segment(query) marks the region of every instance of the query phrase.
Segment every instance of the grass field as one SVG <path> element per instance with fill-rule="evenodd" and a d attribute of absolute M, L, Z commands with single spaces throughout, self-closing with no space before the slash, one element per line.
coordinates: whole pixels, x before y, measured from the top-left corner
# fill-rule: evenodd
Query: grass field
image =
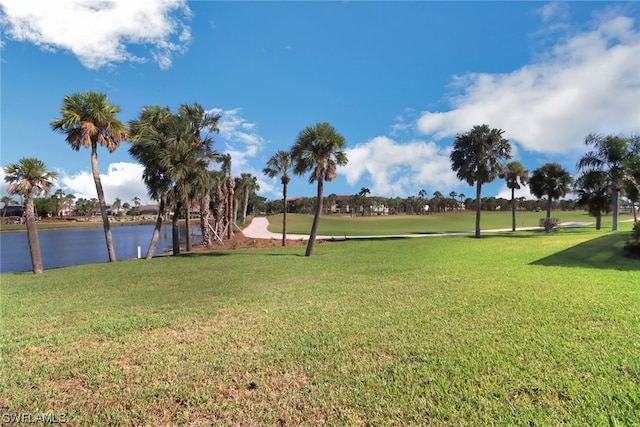
<path fill-rule="evenodd" d="M 320 222 L 318 234 L 335 236 L 392 235 L 415 235 L 452 232 L 467 232 L 475 230 L 475 211 L 436 213 L 428 215 L 400 215 L 353 217 L 343 214 L 323 215 Z M 481 230 L 506 229 L 511 229 L 511 212 L 483 212 L 481 216 Z M 297 214 L 287 214 L 287 232 L 293 234 L 309 234 L 313 217 L 309 215 Z M 517 228 L 534 227 L 539 226 L 539 220 L 545 216 L 545 212 L 517 212 Z M 557 217 L 563 222 L 595 222 L 596 219 L 581 211 L 563 212 L 552 212 L 552 217 Z M 282 232 L 282 214 L 269 217 L 271 232 Z M 603 229 L 611 229 L 612 220 L 610 215 L 603 217 Z M 633 220 L 631 215 L 621 215 L 619 221 Z M 631 224 L 621 223 L 620 229 L 631 230 Z"/>
<path fill-rule="evenodd" d="M 1 275 L 2 361 L 0 373 L 0 404 L 3 414 L 63 414 L 68 425 L 482 425 L 637 425 L 640 416 L 640 261 L 619 256 L 628 233 L 597 232 L 583 226 L 548 235 L 532 231 L 496 234 L 477 239 L 461 236 L 420 239 L 382 239 L 319 244 L 311 258 L 299 247 L 206 253 L 92 265 L 46 271 L 44 275 L 5 274 Z"/>

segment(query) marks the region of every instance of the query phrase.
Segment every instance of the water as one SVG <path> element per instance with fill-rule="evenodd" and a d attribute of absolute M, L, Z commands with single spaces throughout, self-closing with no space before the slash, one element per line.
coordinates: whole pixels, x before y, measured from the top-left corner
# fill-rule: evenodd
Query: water
<path fill-rule="evenodd" d="M 104 231 L 101 227 L 55 230 L 38 230 L 44 269 L 48 269 L 93 263 L 108 262 L 108 254 L 104 235 Z M 1 232 L 0 237 L 0 273 L 32 271 L 32 265 L 26 232 Z M 141 252 L 141 257 L 145 257 L 154 229 L 153 225 L 126 225 L 124 226 L 112 226 L 111 229 L 117 260 L 137 258 L 139 245 Z M 171 224 L 164 224 L 161 230 L 154 254 L 159 255 L 172 247 Z M 182 243 L 184 239 L 184 226 L 180 234 Z M 198 235 L 191 241 L 197 241 Z"/>

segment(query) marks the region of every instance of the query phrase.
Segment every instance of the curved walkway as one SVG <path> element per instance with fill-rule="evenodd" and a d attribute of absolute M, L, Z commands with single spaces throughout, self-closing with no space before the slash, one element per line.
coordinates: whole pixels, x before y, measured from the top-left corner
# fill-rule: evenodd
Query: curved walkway
<path fill-rule="evenodd" d="M 282 239 L 282 234 L 268 231 L 269 222 L 266 217 L 254 217 L 251 222 L 242 232 L 247 238 L 272 239 Z M 457 232 L 426 234 L 394 235 L 347 236 L 332 236 L 320 235 L 315 238 L 318 240 L 340 240 L 353 239 L 396 238 L 402 237 L 405 238 L 428 237 L 460 235 L 474 235 L 474 231 Z M 287 233 L 287 240 L 308 240 L 310 235 L 304 234 L 291 234 Z M 593 224 L 592 222 L 573 222 L 560 224 L 564 227 L 572 227 L 583 226 Z M 483 233 L 507 232 L 512 228 L 504 229 L 482 230 Z M 542 227 L 526 227 L 522 228 L 518 228 L 518 231 L 529 230 L 538 230 Z"/>

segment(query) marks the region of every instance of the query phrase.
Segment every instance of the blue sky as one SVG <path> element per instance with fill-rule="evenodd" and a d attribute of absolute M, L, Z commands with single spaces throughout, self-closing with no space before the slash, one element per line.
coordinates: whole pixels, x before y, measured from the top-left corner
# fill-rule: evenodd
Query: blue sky
<path fill-rule="evenodd" d="M 216 151 L 232 153 L 234 175 L 249 172 L 259 177 L 261 195 L 273 200 L 282 196 L 279 182 L 261 175 L 268 158 L 279 149 L 289 150 L 300 129 L 327 120 L 346 138 L 349 164 L 339 170 L 336 181 L 325 186 L 325 193 L 352 194 L 367 186 L 375 196 L 416 196 L 419 190 L 475 194 L 472 188 L 458 180 L 450 169 L 449 152 L 455 135 L 483 123 L 503 130 L 513 146 L 513 158 L 532 170 L 551 160 L 561 163 L 573 174 L 577 160 L 586 150 L 583 141 L 588 133 L 640 134 L 640 4 L 633 2 L 220 2 L 205 1 L 111 2 L 2 0 L 1 90 L 1 166 L 26 157 L 37 156 L 60 175 L 57 187 L 78 197 L 96 197 L 87 150 L 73 151 L 61 135 L 51 132 L 49 122 L 57 116 L 64 95 L 89 90 L 105 92 L 112 103 L 121 107 L 120 119 L 126 123 L 137 116 L 143 106 L 156 104 L 176 109 L 180 104 L 197 102 L 222 115 L 219 135 L 214 135 Z M 141 181 L 141 168 L 129 155 L 127 142 L 113 154 L 100 150 L 99 163 L 107 202 L 148 197 Z M 292 179 L 289 196 L 314 196 L 315 188 L 303 177 Z M 484 187 L 483 196 L 508 195 L 500 180 Z M 0 194 L 6 194 L 6 183 L 1 182 Z"/>

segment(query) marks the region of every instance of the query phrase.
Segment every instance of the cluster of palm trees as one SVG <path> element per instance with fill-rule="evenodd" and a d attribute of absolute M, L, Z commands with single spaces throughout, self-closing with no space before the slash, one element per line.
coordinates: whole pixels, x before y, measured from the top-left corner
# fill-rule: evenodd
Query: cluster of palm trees
<path fill-rule="evenodd" d="M 512 192 L 512 231 L 516 229 L 516 205 L 515 190 L 528 183 L 530 192 L 538 198 L 547 197 L 547 208 L 545 229 L 550 230 L 552 201 L 563 197 L 572 190 L 579 194 L 578 204 L 587 207 L 589 213 L 596 217 L 596 227 L 600 229 L 601 213 L 613 212 L 613 231 L 618 231 L 618 210 L 620 194 L 624 193 L 634 206 L 638 202 L 640 187 L 640 137 L 604 136 L 591 134 L 586 137 L 585 144 L 593 148 L 578 161 L 577 166 L 579 175 L 575 182 L 569 172 L 556 162 L 546 163 L 529 174 L 519 162 L 502 163 L 511 158 L 511 147 L 509 141 L 502 137 L 504 131 L 500 129 L 493 129 L 486 125 L 477 125 L 468 132 L 456 136 L 450 157 L 452 168 L 457 174 L 458 178 L 476 186 L 476 223 L 475 236 L 480 238 L 480 223 L 481 189 L 483 184 L 492 182 L 496 177 L 503 177 Z"/>

